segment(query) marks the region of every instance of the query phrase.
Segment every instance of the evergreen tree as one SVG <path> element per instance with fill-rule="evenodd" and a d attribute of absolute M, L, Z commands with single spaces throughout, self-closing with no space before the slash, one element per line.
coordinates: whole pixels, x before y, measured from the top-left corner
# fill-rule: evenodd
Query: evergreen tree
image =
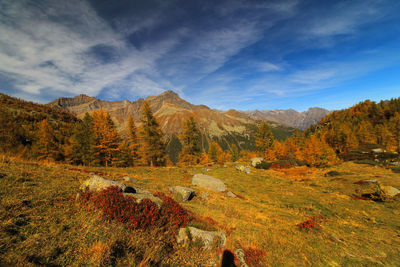
<path fill-rule="evenodd" d="M 129 164 L 130 166 L 134 166 L 138 159 L 138 146 L 137 129 L 134 121 L 133 116 L 130 116 L 128 120 L 127 137 L 129 155 L 131 159 Z"/>
<path fill-rule="evenodd" d="M 58 143 L 55 136 L 54 131 L 50 124 L 49 124 L 47 119 L 43 119 L 39 124 L 39 128 L 37 132 L 35 146 L 34 150 L 36 153 L 38 160 L 42 160 L 46 159 L 55 160 L 60 159 L 60 152 L 58 147 Z"/>
<path fill-rule="evenodd" d="M 164 141 L 162 140 L 163 134 L 159 126 L 159 125 L 154 117 L 150 107 L 148 103 L 144 102 L 142 109 L 143 109 L 142 113 L 140 133 L 140 150 L 139 148 L 142 164 L 150 166 L 161 166 L 165 165 L 166 161 L 166 147 Z"/>
<path fill-rule="evenodd" d="M 92 113 L 95 144 L 93 148 L 94 152 L 95 159 L 98 164 L 108 166 L 114 162 L 118 160 L 117 156 L 119 149 L 119 137 L 114 124 L 109 114 L 101 109 Z"/>
<path fill-rule="evenodd" d="M 94 134 L 93 127 L 93 119 L 87 112 L 81 122 L 78 122 L 75 126 L 71 140 L 71 155 L 70 155 L 72 163 L 79 164 L 90 165 L 94 158 L 93 151 L 95 144 Z"/>
<path fill-rule="evenodd" d="M 257 150 L 261 155 L 265 155 L 266 154 L 268 149 L 270 149 L 273 145 L 274 141 L 274 137 L 271 130 L 270 126 L 264 121 L 262 121 L 258 128 L 255 136 L 256 142 L 256 146 Z"/>
<path fill-rule="evenodd" d="M 180 136 L 181 142 L 183 146 L 182 151 L 179 156 L 180 162 L 186 164 L 198 164 L 200 160 L 201 150 L 201 134 L 197 127 L 193 117 L 190 117 L 184 124 L 182 133 Z"/>
<path fill-rule="evenodd" d="M 397 151 L 400 155 L 400 116 L 399 112 L 395 112 L 394 116 L 390 119 L 390 125 L 391 131 L 393 134 L 394 142 L 397 148 Z"/>
<path fill-rule="evenodd" d="M 236 144 L 232 144 L 231 148 L 230 149 L 231 160 L 232 162 L 236 162 L 239 158 L 240 157 L 240 153 L 238 147 L 237 148 Z"/>

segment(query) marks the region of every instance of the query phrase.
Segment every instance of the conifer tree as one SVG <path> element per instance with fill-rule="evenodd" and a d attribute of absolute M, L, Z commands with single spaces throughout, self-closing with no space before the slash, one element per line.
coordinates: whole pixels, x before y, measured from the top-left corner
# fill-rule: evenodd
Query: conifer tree
<path fill-rule="evenodd" d="M 180 162 L 184 164 L 198 164 L 200 160 L 201 150 L 201 134 L 197 127 L 193 117 L 191 117 L 183 124 L 183 131 L 180 136 L 181 142 L 183 146 L 182 151 L 179 156 Z"/>
<path fill-rule="evenodd" d="M 212 142 L 209 147 L 208 155 L 210 160 L 215 163 L 216 161 L 217 163 L 218 157 L 218 150 L 219 146 L 217 142 Z"/>
<path fill-rule="evenodd" d="M 390 119 L 390 128 L 393 135 L 394 141 L 395 144 L 397 148 L 397 151 L 400 155 L 400 116 L 399 112 L 395 112 L 394 116 Z"/>
<path fill-rule="evenodd" d="M 265 155 L 266 154 L 268 149 L 270 149 L 273 145 L 274 141 L 274 137 L 271 130 L 270 126 L 264 121 L 262 121 L 258 128 L 255 136 L 256 142 L 256 146 L 257 150 L 261 155 Z"/>
<path fill-rule="evenodd" d="M 138 159 L 138 149 L 139 143 L 138 145 L 137 129 L 134 121 L 133 116 L 130 116 L 128 120 L 127 136 L 128 148 L 131 159 L 131 166 L 134 166 Z"/>
<path fill-rule="evenodd" d="M 159 126 L 159 125 L 154 117 L 150 107 L 148 103 L 144 102 L 142 109 L 142 113 L 140 133 L 140 148 L 139 148 L 141 160 L 144 165 L 153 166 L 161 166 L 165 165 L 166 161 L 166 147 L 164 141 L 162 140 L 163 134 Z"/>
<path fill-rule="evenodd" d="M 236 162 L 239 158 L 240 157 L 240 153 L 238 148 L 236 144 L 232 144 L 231 148 L 230 149 L 231 160 L 232 162 Z"/>
<path fill-rule="evenodd" d="M 39 160 L 49 159 L 54 160 L 59 159 L 60 153 L 54 131 L 50 124 L 49 124 L 47 119 L 43 119 L 39 124 L 39 128 L 36 135 L 36 140 L 34 149 Z"/>
<path fill-rule="evenodd" d="M 117 153 L 119 150 L 119 137 L 114 124 L 109 114 L 101 109 L 92 113 L 95 144 L 93 148 L 94 152 L 95 159 L 98 164 L 108 166 L 113 163 L 117 161 Z"/>
<path fill-rule="evenodd" d="M 70 158 L 71 156 L 72 163 L 79 164 L 90 165 L 94 158 L 93 152 L 93 148 L 95 145 L 94 133 L 93 128 L 93 119 L 87 112 L 81 122 L 77 123 L 73 131 L 73 135 L 71 139 L 71 153 Z"/>

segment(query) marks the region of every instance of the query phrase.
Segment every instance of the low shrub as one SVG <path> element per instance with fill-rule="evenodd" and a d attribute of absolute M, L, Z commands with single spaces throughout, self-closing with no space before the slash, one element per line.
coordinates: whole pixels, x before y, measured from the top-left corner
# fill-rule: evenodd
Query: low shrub
<path fill-rule="evenodd" d="M 292 161 L 286 160 L 278 160 L 280 161 L 276 161 L 272 163 L 271 168 L 274 169 L 287 169 L 292 167 L 295 166 Z"/>
<path fill-rule="evenodd" d="M 245 258 L 245 262 L 250 266 L 265 266 L 265 263 L 264 258 L 266 254 L 266 252 L 262 250 L 255 248 L 246 248 L 245 250 L 244 248 Z"/>
<path fill-rule="evenodd" d="M 144 199 L 138 204 L 133 196 L 125 197 L 118 187 L 110 187 L 99 192 L 84 192 L 80 198 L 82 203 L 87 204 L 90 202 L 93 206 L 101 210 L 105 218 L 110 221 L 117 221 L 125 224 L 128 228 L 135 229 L 146 229 L 155 226 L 159 227 L 166 226 L 172 230 L 176 230 L 187 225 L 189 223 L 190 219 L 189 213 L 171 198 L 161 193 L 155 194 L 164 201 L 160 208 L 154 203 L 148 199 Z"/>
<path fill-rule="evenodd" d="M 272 163 L 264 161 L 260 161 L 262 162 L 257 163 L 255 167 L 255 168 L 259 169 L 263 169 L 267 170 L 271 167 Z"/>
<path fill-rule="evenodd" d="M 315 220 L 311 219 L 309 220 L 307 220 L 296 225 L 297 226 L 298 226 L 300 230 L 306 230 L 306 231 L 316 228 L 314 229 L 319 229 L 319 225 L 318 224 Z"/>

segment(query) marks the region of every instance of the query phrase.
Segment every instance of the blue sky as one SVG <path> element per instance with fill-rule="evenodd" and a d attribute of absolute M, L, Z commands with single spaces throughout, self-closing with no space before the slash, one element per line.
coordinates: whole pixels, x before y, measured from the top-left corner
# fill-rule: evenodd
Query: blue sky
<path fill-rule="evenodd" d="M 103 0 L 53 0 L 45 1 L 1 0 L 0 5 L 0 92 L 25 99 L 45 103 L 62 96 L 74 96 L 82 93 L 106 100 L 133 100 L 173 89 L 183 98 L 195 104 L 204 104 L 216 109 L 282 109 L 293 108 L 300 111 L 317 106 L 329 109 L 345 108 L 365 99 L 379 100 L 400 97 L 400 0 L 305 1 L 295 0 L 261 1 L 232 0 L 228 1 L 148 0 L 144 1 L 124 0 L 115 1 Z"/>

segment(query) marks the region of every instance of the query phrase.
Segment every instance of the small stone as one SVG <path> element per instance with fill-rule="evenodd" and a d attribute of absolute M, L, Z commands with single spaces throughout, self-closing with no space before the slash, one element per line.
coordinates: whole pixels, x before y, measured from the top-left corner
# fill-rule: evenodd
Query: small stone
<path fill-rule="evenodd" d="M 225 194 L 229 197 L 236 198 L 237 196 L 233 193 L 230 191 L 229 191 Z"/>
<path fill-rule="evenodd" d="M 224 247 L 226 243 L 226 236 L 223 232 L 219 231 L 207 231 L 201 230 L 197 228 L 191 227 L 188 227 L 184 228 L 180 228 L 177 239 L 178 244 L 179 243 L 184 243 L 182 244 L 187 245 L 191 242 L 196 241 L 200 241 L 202 244 L 202 246 L 208 249 L 212 248 L 214 244 L 218 247 Z"/>
<path fill-rule="evenodd" d="M 178 194 L 182 196 L 182 200 L 183 202 L 190 201 L 195 195 L 195 193 L 193 189 L 185 187 L 179 186 L 172 186 L 174 187 L 169 187 L 170 192 Z"/>

